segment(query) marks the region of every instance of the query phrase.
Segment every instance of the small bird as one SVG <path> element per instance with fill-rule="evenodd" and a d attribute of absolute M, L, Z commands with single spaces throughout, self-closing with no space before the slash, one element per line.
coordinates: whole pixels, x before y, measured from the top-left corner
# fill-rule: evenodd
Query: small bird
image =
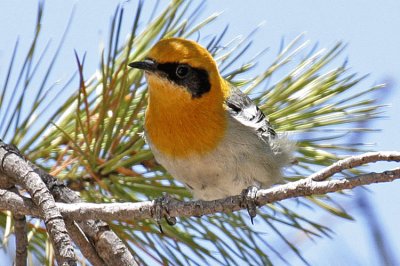
<path fill-rule="evenodd" d="M 153 47 L 143 61 L 130 63 L 130 67 L 144 70 L 149 92 L 148 106 L 145 115 L 145 138 L 157 161 L 175 178 L 184 183 L 196 199 L 211 200 L 239 194 L 249 188 L 267 187 L 282 180 L 281 169 L 291 161 L 293 144 L 285 135 L 277 135 L 266 117 L 247 95 L 231 85 L 221 77 L 216 62 L 208 51 L 196 42 L 180 38 L 168 38 L 160 41 Z M 254 189 L 248 189 L 255 196 Z"/>

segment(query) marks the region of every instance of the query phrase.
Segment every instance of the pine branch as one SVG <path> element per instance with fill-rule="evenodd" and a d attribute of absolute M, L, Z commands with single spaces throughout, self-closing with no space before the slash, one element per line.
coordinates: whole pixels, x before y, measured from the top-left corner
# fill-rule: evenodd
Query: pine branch
<path fill-rule="evenodd" d="M 22 157 L 17 149 L 0 141 L 0 208 L 13 211 L 14 217 L 20 218 L 26 215 L 38 217 L 46 221 L 47 230 L 53 237 L 57 260 L 60 265 L 73 265 L 76 260 L 67 259 L 63 250 L 65 246 L 56 245 L 60 239 L 70 239 L 70 235 L 80 248 L 85 257 L 94 265 L 136 265 L 136 261 L 121 240 L 109 229 L 107 224 L 99 220 L 125 220 L 129 221 L 152 218 L 156 219 L 157 210 L 161 209 L 157 201 L 149 201 L 137 203 L 113 203 L 105 204 L 83 203 L 79 196 L 55 178 Z M 351 157 L 337 162 L 306 178 L 293 182 L 258 191 L 255 200 L 257 207 L 291 198 L 324 194 L 374 183 L 389 182 L 400 178 L 400 167 L 381 173 L 369 173 L 347 178 L 326 180 L 335 174 L 367 163 L 382 161 L 391 161 L 400 162 L 400 151 L 367 153 Z M 168 198 L 162 204 L 161 215 L 167 217 L 185 217 L 198 216 L 219 213 L 228 213 L 239 210 L 244 209 L 246 205 L 242 194 L 213 201 L 197 201 L 183 202 Z M 16 227 L 16 234 L 18 252 L 26 254 L 22 246 L 26 238 L 22 229 L 25 224 L 17 222 Z M 21 196 L 16 188 L 15 184 L 22 186 L 30 193 L 31 198 Z M 59 221 L 65 228 L 50 227 L 49 223 Z M 24 256 L 18 261 L 21 265 L 27 260 Z M 48 204 L 53 204 L 50 209 Z"/>
<path fill-rule="evenodd" d="M 32 163 L 24 159 L 16 148 L 11 145 L 6 144 L 0 140 L 0 188 L 0 197 L 10 204 L 13 213 L 18 216 L 23 215 L 19 210 L 18 202 L 14 201 L 16 195 L 21 200 L 26 207 L 33 211 L 33 216 L 42 218 L 45 222 L 47 230 L 50 236 L 56 237 L 53 246 L 56 242 L 55 251 L 57 259 L 59 265 L 76 265 L 76 259 L 70 239 L 70 234 L 74 237 L 74 241 L 79 245 L 84 245 L 83 236 L 78 233 L 72 226 L 68 226 L 72 233 L 67 231 L 66 224 L 57 207 L 54 199 L 65 202 L 73 203 L 82 202 L 77 194 L 68 188 L 61 182 Z M 78 222 L 80 229 L 84 232 L 87 239 L 87 244 L 93 245 L 96 252 L 104 261 L 106 265 L 137 265 L 132 255 L 116 234 L 111 231 L 106 223 L 99 220 L 96 221 L 90 220 Z M 81 247 L 83 253 L 84 253 L 93 265 L 102 265 L 101 260 L 93 254 L 88 253 L 93 251 L 93 247 Z M 16 192 L 15 183 L 22 186 L 29 192 L 32 199 L 22 197 Z M 65 253 L 72 250 L 73 259 L 70 259 L 71 253 Z M 53 208 L 48 207 L 49 204 L 54 204 Z M 53 223 L 58 223 L 56 228 Z M 65 242 L 66 238 L 69 242 Z"/>
<path fill-rule="evenodd" d="M 348 178 L 319 181 L 312 180 L 316 176 L 324 176 L 325 179 L 343 170 L 347 169 L 351 166 L 359 166 L 366 162 L 391 161 L 400 162 L 400 152 L 392 152 L 381 152 L 367 153 L 342 160 L 304 179 L 266 189 L 262 189 L 257 192 L 256 201 L 257 206 L 261 206 L 266 204 L 280 201 L 291 198 L 325 194 L 353 188 L 367 184 L 390 182 L 400 178 L 400 167 L 380 173 L 372 173 L 364 174 Z M 107 203 L 103 204 L 89 203 L 78 203 L 72 204 L 56 203 L 63 216 L 79 221 L 90 219 L 117 220 L 137 220 L 150 218 L 154 218 L 154 211 L 157 206 L 154 201 L 147 201 L 138 203 Z M 218 200 L 210 201 L 197 201 L 183 202 L 172 199 L 163 206 L 168 213 L 163 214 L 175 217 L 186 217 L 206 215 L 218 213 L 228 213 L 239 210 L 244 209 L 243 196 L 239 195 Z M 36 216 L 40 213 L 31 201 L 7 190 L 0 190 L 0 208 L 9 209 L 19 214 L 31 215 Z"/>
<path fill-rule="evenodd" d="M 107 223 L 100 220 L 81 220 L 77 222 L 77 224 L 94 247 L 97 253 L 107 265 L 113 265 L 117 264 L 123 266 L 138 265 L 128 249 L 115 233 L 109 228 Z M 81 203 L 82 199 L 72 190 L 65 186 L 65 184 L 32 163 L 28 161 L 28 163 L 40 176 L 49 189 L 52 194 L 55 198 L 57 202 L 71 203 L 76 204 Z M 97 265 L 95 257 L 91 264 Z M 80 241 L 78 238 L 75 242 Z M 2 182 L 0 177 L 0 184 Z"/>
<path fill-rule="evenodd" d="M 390 161 L 399 162 L 400 160 L 400 153 L 395 151 L 388 151 L 384 152 L 372 152 L 350 157 L 339 161 L 312 175 L 308 178 L 316 181 L 320 181 L 325 180 L 333 175 L 342 171 L 346 169 L 349 169 L 360 166 L 364 164 L 377 162 L 380 161 L 385 161 L 392 162 Z"/>
<path fill-rule="evenodd" d="M 27 190 L 38 209 L 43 219 L 48 233 L 54 248 L 56 257 L 59 265 L 76 265 L 76 257 L 69 234 L 66 229 L 64 221 L 58 209 L 55 204 L 55 200 L 38 174 L 29 166 L 16 148 L 1 142 L 0 145 L 0 153 L 1 163 L 0 170 L 7 176 L 14 180 L 16 184 L 20 185 Z"/>
<path fill-rule="evenodd" d="M 316 195 L 321 195 L 340 191 L 344 189 L 352 189 L 359 186 L 377 183 L 390 182 L 400 178 L 400 168 L 396 168 L 382 173 L 372 173 L 361 175 L 346 179 L 324 181 L 320 182 L 308 179 L 304 179 L 268 189 L 258 190 L 256 198 L 256 205 L 259 206 L 292 198 Z M 139 220 L 143 219 L 154 218 L 154 210 L 156 207 L 155 201 L 148 201 L 137 203 L 106 203 L 102 204 L 92 203 L 82 203 L 72 204 L 56 203 L 63 216 L 78 220 L 94 219 L 113 220 Z M 245 209 L 242 196 L 239 195 L 212 201 L 196 201 L 184 202 L 171 199 L 167 204 L 162 204 L 168 213 L 163 214 L 173 217 L 186 217 L 199 216 L 220 213 L 229 213 L 240 210 Z M 20 212 L 24 213 L 30 207 L 24 205 Z M 34 210 L 29 210 L 29 214 L 33 215 L 38 212 Z M 13 203 L 17 201 L 17 198 L 12 198 Z M 0 194 L 5 193 L 0 190 Z M 0 201 L 4 201 L 1 197 Z"/>

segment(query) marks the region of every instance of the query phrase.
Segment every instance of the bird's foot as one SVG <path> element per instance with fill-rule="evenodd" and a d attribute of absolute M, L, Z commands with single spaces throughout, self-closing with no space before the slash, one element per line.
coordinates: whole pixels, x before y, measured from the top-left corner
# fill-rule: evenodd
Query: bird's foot
<path fill-rule="evenodd" d="M 251 223 L 254 224 L 254 221 L 253 221 L 257 214 L 257 208 L 256 199 L 256 195 L 259 189 L 255 186 L 251 186 L 246 189 L 243 190 L 241 194 L 242 196 L 242 202 L 243 206 L 245 206 L 247 210 L 251 220 Z"/>
<path fill-rule="evenodd" d="M 163 196 L 154 200 L 154 206 L 153 217 L 158 225 L 161 233 L 163 233 L 163 228 L 162 230 L 161 222 L 162 218 L 166 218 L 165 219 L 170 226 L 171 224 L 171 226 L 176 224 L 176 218 L 169 215 L 169 213 L 168 206 L 170 202 L 176 200 L 170 196 L 166 193 L 163 193 Z"/>

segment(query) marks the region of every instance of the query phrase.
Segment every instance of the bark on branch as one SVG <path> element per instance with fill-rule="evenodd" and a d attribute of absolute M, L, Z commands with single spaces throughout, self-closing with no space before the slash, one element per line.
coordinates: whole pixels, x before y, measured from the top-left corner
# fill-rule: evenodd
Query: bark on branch
<path fill-rule="evenodd" d="M 368 153 L 358 156 L 351 157 L 344 160 L 339 161 L 333 165 L 334 167 L 330 166 L 307 178 L 266 189 L 258 190 L 256 198 L 256 205 L 261 206 L 266 204 L 297 197 L 326 194 L 365 185 L 376 183 L 390 182 L 400 178 L 400 168 L 396 168 L 382 173 L 370 173 L 348 178 L 327 180 L 323 181 L 315 181 L 314 176 L 323 176 L 326 178 L 345 169 L 348 169 L 350 164 L 355 165 L 362 165 L 362 161 L 374 162 L 381 161 L 400 161 L 400 152 L 381 152 L 379 153 Z M 148 202 L 130 203 L 108 203 L 104 204 L 88 203 L 78 203 L 72 204 L 56 203 L 56 204 L 63 216 L 77 221 L 81 221 L 89 219 L 118 220 L 137 220 L 150 218 L 154 218 L 154 210 L 156 206 L 155 201 L 146 201 Z M 206 215 L 222 212 L 227 213 L 239 210 L 244 209 L 242 196 L 238 195 L 212 201 L 194 201 L 184 202 L 171 199 L 164 206 L 168 211 L 169 215 L 175 217 L 186 217 Z M 28 199 L 23 198 L 12 192 L 5 190 L 0 190 L 0 208 L 6 208 L 9 206 L 19 214 L 38 215 L 38 211 Z"/>
<path fill-rule="evenodd" d="M 25 159 L 20 154 L 18 150 L 13 146 L 0 143 L 0 156 L 1 160 L 0 171 L 5 175 L 12 179 L 15 183 L 25 188 L 30 195 L 33 201 L 38 208 L 42 218 L 43 218 L 49 237 L 54 247 L 56 257 L 59 265 L 76 265 L 76 258 L 70 237 L 66 229 L 63 218 L 55 204 L 55 200 L 37 173 L 27 164 Z"/>
<path fill-rule="evenodd" d="M 26 213 L 34 213 L 34 216 L 44 219 L 51 213 L 43 212 L 43 205 L 48 208 L 59 213 L 59 209 L 56 207 L 54 200 L 69 203 L 77 203 L 82 201 L 76 193 L 68 188 L 61 182 L 32 163 L 24 159 L 15 147 L 6 144 L 0 140 L 0 177 L 1 197 L 9 204 L 11 208 L 6 207 L 3 209 L 11 209 L 14 215 L 22 215 L 18 210 L 18 203 L 11 200 L 16 194 L 18 199 L 23 201 L 24 206 L 30 208 Z M 60 236 L 66 235 L 70 240 L 70 235 L 78 245 L 84 243 L 85 238 L 87 245 L 83 248 L 81 245 L 81 250 L 89 261 L 94 265 L 117 265 L 122 266 L 137 265 L 136 261 L 128 249 L 115 233 L 111 231 L 106 223 L 99 220 L 87 220 L 76 223 L 72 226 L 73 221 L 69 220 L 67 226 L 70 231 L 67 232 L 64 218 L 60 215 L 55 215 L 54 219 L 50 219 L 51 224 L 56 221 L 63 226 L 48 233 L 57 235 L 57 242 Z M 72 265 L 76 264 L 75 256 L 68 245 L 64 245 L 61 249 L 55 249 L 57 260 L 59 265 Z M 15 184 L 20 184 L 30 193 L 33 200 L 21 197 L 17 193 L 13 193 L 15 190 Z M 65 250 L 71 251 L 75 259 L 65 260 Z M 45 225 L 49 231 L 49 226 Z M 54 208 L 50 205 L 53 204 Z"/>
<path fill-rule="evenodd" d="M 0 140 L 0 208 L 12 211 L 16 220 L 17 248 L 22 257 L 16 262 L 19 266 L 24 264 L 26 254 L 24 232 L 24 217 L 28 215 L 38 217 L 44 220 L 50 236 L 56 249 L 57 262 L 61 265 L 73 265 L 76 261 L 70 240 L 70 236 L 79 247 L 87 259 L 94 265 L 137 265 L 133 256 L 116 234 L 111 231 L 106 223 L 100 220 L 133 220 L 157 218 L 156 214 L 160 207 L 156 201 L 151 201 L 135 203 L 114 203 L 104 204 L 84 203 L 77 194 L 55 178 L 22 157 L 14 150 Z M 335 179 L 327 179 L 340 172 L 368 163 L 382 161 L 391 161 L 400 162 L 400 152 L 375 152 L 354 156 L 337 162 L 306 178 L 293 182 L 258 191 L 255 200 L 257 206 L 297 197 L 325 194 L 368 184 L 393 181 L 400 178 L 400 167 L 381 173 L 369 173 L 349 178 Z M 222 212 L 228 213 L 246 208 L 242 194 L 213 201 L 197 201 L 183 202 L 168 198 L 162 204 L 162 214 L 166 216 L 179 217 L 186 217 L 206 215 Z M 31 198 L 21 196 L 14 185 L 19 185 L 25 188 L 30 194 Z"/>

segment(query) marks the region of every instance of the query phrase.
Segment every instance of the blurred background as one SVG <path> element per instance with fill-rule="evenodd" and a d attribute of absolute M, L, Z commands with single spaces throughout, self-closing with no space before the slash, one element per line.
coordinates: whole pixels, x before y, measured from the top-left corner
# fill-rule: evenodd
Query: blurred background
<path fill-rule="evenodd" d="M 226 40 L 241 35 L 245 36 L 259 26 L 248 53 L 251 57 L 267 47 L 267 52 L 261 57 L 261 61 L 253 71 L 257 72 L 268 66 L 278 53 L 283 43 L 287 44 L 301 34 L 305 34 L 302 38 L 310 40 L 310 46 L 317 44 L 319 48 L 331 48 L 338 40 L 346 43 L 347 47 L 336 62 L 339 64 L 346 60 L 352 71 L 362 74 L 371 74 L 356 88 L 362 92 L 363 87 L 383 83 L 388 84 L 383 93 L 377 94 L 383 104 L 387 104 L 384 116 L 367 126 L 380 130 L 365 135 L 353 141 L 369 143 L 369 150 L 400 150 L 400 123 L 399 119 L 400 81 L 400 1 L 394 0 L 373 1 L 367 0 L 321 2 L 308 0 L 302 1 L 254 1 L 221 0 L 206 2 L 201 17 L 206 17 L 215 12 L 222 12 L 216 21 L 200 31 L 198 39 L 206 39 L 220 32 L 229 24 Z M 396 182 L 372 185 L 365 189 L 356 189 L 353 197 L 342 198 L 338 199 L 355 220 L 351 221 L 334 218 L 326 214 L 322 215 L 316 212 L 306 213 L 315 217 L 335 232 L 332 238 L 322 238 L 314 242 L 299 238 L 296 244 L 311 265 L 383 265 L 390 262 L 400 264 L 400 232 L 398 224 L 400 220 L 400 181 Z M 67 37 L 64 42 L 60 55 L 49 78 L 55 81 L 65 82 L 72 69 L 76 69 L 74 50 L 81 55 L 86 53 L 85 72 L 89 76 L 98 69 L 100 51 L 108 37 L 110 21 L 117 5 L 121 3 L 126 7 L 125 17 L 135 13 L 136 1 L 113 1 L 101 0 L 97 1 L 46 1 L 42 29 L 43 50 L 47 40 L 51 40 L 50 51 L 56 49 L 56 44 L 61 38 L 73 10 L 74 14 Z M 38 2 L 34 1 L 0 1 L 0 81 L 7 75 L 7 66 L 17 39 L 19 39 L 19 50 L 27 51 L 32 38 Z M 382 171 L 394 165 L 386 164 L 369 165 L 365 170 L 374 171 Z M 154 4 L 165 6 L 166 2 L 146 1 L 145 12 L 149 12 Z M 296 256 L 288 253 L 287 258 L 290 264 L 297 265 L 300 261 Z M 129 25 L 122 29 L 122 37 L 128 33 Z"/>

